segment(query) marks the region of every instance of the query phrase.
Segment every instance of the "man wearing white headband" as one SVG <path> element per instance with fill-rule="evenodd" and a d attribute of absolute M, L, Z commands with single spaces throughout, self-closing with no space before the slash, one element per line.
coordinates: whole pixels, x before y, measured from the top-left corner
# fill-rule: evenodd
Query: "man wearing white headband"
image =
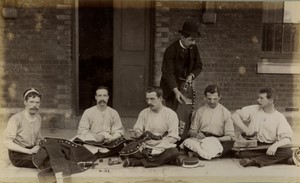
<path fill-rule="evenodd" d="M 38 90 L 33 88 L 28 88 L 23 94 L 25 109 L 18 113 L 11 116 L 7 124 L 7 126 L 4 132 L 4 145 L 8 148 L 9 158 L 12 164 L 17 167 L 23 167 L 36 168 L 32 162 L 32 155 L 36 153 L 39 149 L 39 142 L 42 138 L 40 128 L 41 130 L 41 125 L 42 119 L 38 112 L 40 105 L 41 96 Z"/>

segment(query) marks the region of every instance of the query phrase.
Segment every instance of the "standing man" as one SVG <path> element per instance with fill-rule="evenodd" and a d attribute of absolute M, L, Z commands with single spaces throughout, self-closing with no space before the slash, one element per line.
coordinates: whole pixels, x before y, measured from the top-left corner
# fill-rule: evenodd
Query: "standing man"
<path fill-rule="evenodd" d="M 190 128 L 189 133 L 190 137 L 200 139 L 198 140 L 204 139 L 207 137 L 216 137 L 220 142 L 223 147 L 222 155 L 223 155 L 230 151 L 234 143 L 234 129 L 230 111 L 226 109 L 223 105 L 219 103 L 221 96 L 219 88 L 215 85 L 210 85 L 206 87 L 204 92 L 206 104 L 198 109 L 196 112 Z"/>
<path fill-rule="evenodd" d="M 181 83 L 187 82 L 189 83 L 198 76 L 202 69 L 202 64 L 199 53 L 198 48 L 195 44 L 196 42 L 196 38 L 200 38 L 200 33 L 198 32 L 198 28 L 196 24 L 192 22 L 185 22 L 183 25 L 182 30 L 177 31 L 181 33 L 180 39 L 171 44 L 166 50 L 164 54 L 162 66 L 162 76 L 161 80 L 160 85 L 164 93 L 164 98 L 166 102 L 167 107 L 176 110 L 178 103 L 181 103 L 184 98 L 183 94 L 179 90 Z"/>
<path fill-rule="evenodd" d="M 271 165 L 276 163 L 291 164 L 295 164 L 292 157 L 293 151 L 288 147 L 282 147 L 291 143 L 292 135 L 293 133 L 291 128 L 284 115 L 279 112 L 275 109 L 274 105 L 277 100 L 277 92 L 272 88 L 263 88 L 259 90 L 257 105 L 252 105 L 244 107 L 241 109 L 236 111 L 232 116 L 233 121 L 247 136 L 251 136 L 255 135 L 258 141 L 258 145 L 266 145 L 270 146 L 267 149 L 242 151 L 238 154 L 240 158 L 245 158 L 240 160 L 240 164 L 245 167 L 250 166 L 257 166 L 259 167 Z M 248 122 L 250 124 L 246 126 L 244 122 Z"/>
<path fill-rule="evenodd" d="M 108 87 L 101 86 L 96 89 L 95 101 L 96 100 L 98 104 L 85 110 L 79 123 L 77 138 L 78 138 L 84 141 L 94 141 L 104 145 L 114 142 L 118 142 L 124 134 L 124 129 L 119 115 L 117 111 L 108 106 L 107 105 L 109 98 L 108 91 Z M 102 158 L 110 156 L 118 156 L 120 151 L 123 147 L 123 142 L 122 144 L 118 144 L 102 152 L 98 152 L 95 154 L 98 158 Z"/>
<path fill-rule="evenodd" d="M 12 164 L 17 167 L 21 167 L 36 168 L 32 162 L 32 157 L 39 149 L 39 143 L 42 138 L 40 129 L 41 129 L 42 118 L 38 112 L 40 105 L 41 96 L 38 90 L 34 88 L 26 89 L 23 95 L 25 109 L 18 113 L 11 116 L 7 124 L 7 126 L 4 132 L 4 143 L 8 150 L 9 158 Z"/>
<path fill-rule="evenodd" d="M 139 151 L 144 153 L 141 157 L 131 156 L 130 151 L 128 149 L 129 155 L 125 160 L 123 165 L 124 167 L 133 166 L 156 167 L 170 162 L 175 161 L 179 154 L 175 144 L 180 138 L 178 134 L 178 118 L 175 112 L 169 108 L 165 107 L 162 102 L 163 100 L 163 93 L 161 87 L 149 87 L 146 92 L 146 100 L 149 107 L 141 111 L 139 115 L 136 123 L 133 128 L 130 132 L 131 137 L 136 138 L 143 136 L 143 134 L 150 132 L 152 136 L 154 136 L 157 138 L 148 140 L 141 146 L 143 148 Z M 121 151 L 120 154 L 127 153 Z M 130 147 L 130 144 L 127 146 Z"/>

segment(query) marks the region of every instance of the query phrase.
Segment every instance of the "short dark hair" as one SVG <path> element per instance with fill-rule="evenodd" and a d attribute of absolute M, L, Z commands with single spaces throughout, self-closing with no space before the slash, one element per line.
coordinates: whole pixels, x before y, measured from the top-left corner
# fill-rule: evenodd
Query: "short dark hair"
<path fill-rule="evenodd" d="M 147 88 L 146 93 L 148 93 L 155 92 L 158 98 L 161 97 L 163 97 L 163 90 L 158 86 L 151 86 Z"/>
<path fill-rule="evenodd" d="M 41 100 L 42 96 L 36 88 L 30 88 L 26 89 L 23 93 L 23 97 L 25 101 L 27 101 L 29 97 L 36 98 L 34 97 L 39 97 Z"/>
<path fill-rule="evenodd" d="M 278 97 L 278 94 L 276 90 L 270 87 L 264 87 L 266 88 L 261 88 L 259 91 L 260 94 L 265 93 L 267 94 L 266 98 L 267 96 L 267 99 L 271 99 L 271 98 L 275 101 L 273 102 L 277 101 Z"/>
<path fill-rule="evenodd" d="M 207 93 L 212 93 L 210 94 L 217 93 L 218 93 L 218 96 L 222 95 L 221 94 L 219 89 L 218 86 L 214 85 L 210 85 L 206 87 L 204 91 L 204 93 L 205 97 Z"/>
<path fill-rule="evenodd" d="M 108 87 L 104 86 L 98 86 L 95 92 L 96 95 L 97 93 L 96 92 L 101 89 L 103 89 L 107 90 L 107 91 L 109 95 L 109 91 Z"/>

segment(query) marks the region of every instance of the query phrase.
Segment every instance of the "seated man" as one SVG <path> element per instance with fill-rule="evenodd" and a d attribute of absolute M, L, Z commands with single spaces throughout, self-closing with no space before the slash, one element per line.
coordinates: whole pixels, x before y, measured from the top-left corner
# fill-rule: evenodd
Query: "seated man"
<path fill-rule="evenodd" d="M 38 112 L 40 105 L 41 96 L 38 90 L 33 88 L 31 88 L 26 90 L 23 94 L 25 110 L 11 116 L 7 124 L 7 127 L 4 132 L 4 143 L 8 149 L 9 158 L 12 164 L 17 167 L 37 168 L 41 171 L 38 175 L 39 182 L 53 182 L 54 179 L 51 178 L 53 172 L 75 173 L 84 171 L 87 166 L 83 165 L 83 166 L 77 164 L 78 162 L 89 163 L 93 164 L 95 160 L 94 156 L 86 149 L 81 146 L 77 147 L 76 144 L 65 143 L 65 140 L 61 139 L 51 138 L 42 139 L 41 132 L 41 128 L 42 118 Z M 60 176 L 60 174 L 55 174 L 55 176 Z"/>
<path fill-rule="evenodd" d="M 213 156 L 208 158 L 204 157 L 199 148 L 204 148 L 199 146 L 201 145 L 191 141 L 193 139 L 199 143 L 203 143 L 203 139 L 207 140 L 207 143 L 210 143 L 209 137 L 214 137 L 218 140 L 217 144 L 221 144 L 220 148 L 219 153 L 214 155 L 214 156 L 218 156 L 223 155 L 230 151 L 234 143 L 233 139 L 234 137 L 234 129 L 230 111 L 226 109 L 223 105 L 219 103 L 221 96 L 219 89 L 216 85 L 210 85 L 204 90 L 205 100 L 206 104 L 198 109 L 195 114 L 189 131 L 189 135 L 191 139 L 185 141 L 183 144 L 188 143 L 185 145 L 189 146 L 189 141 L 193 142 L 190 147 L 194 144 L 193 151 L 199 152 L 198 155 L 203 158 L 208 159 L 213 158 Z M 211 141 L 212 145 L 210 146 L 215 146 L 215 141 Z"/>
<path fill-rule="evenodd" d="M 170 162 L 175 161 L 179 154 L 175 144 L 180 138 L 178 132 L 178 127 L 179 121 L 177 116 L 175 112 L 169 108 L 165 107 L 162 102 L 163 100 L 163 93 L 160 87 L 149 87 L 146 92 L 146 100 L 149 107 L 141 111 L 135 124 L 133 130 L 130 131 L 130 136 L 134 138 L 142 140 L 144 139 L 144 143 L 138 145 L 139 150 L 138 151 L 142 153 L 139 157 L 130 152 L 134 149 L 127 149 L 132 146 L 130 144 L 120 151 L 120 156 L 126 158 L 123 165 L 124 167 L 133 166 L 156 167 Z"/>
<path fill-rule="evenodd" d="M 269 145 L 268 149 L 256 150 L 248 150 L 239 152 L 238 156 L 245 159 L 240 160 L 240 164 L 245 167 L 248 166 L 257 166 L 259 167 L 271 165 L 276 163 L 289 164 L 294 164 L 292 156 L 293 153 L 290 147 L 282 147 L 290 144 L 293 133 L 291 127 L 287 121 L 284 115 L 279 112 L 275 109 L 274 105 L 277 99 L 277 93 L 274 89 L 270 88 L 263 88 L 259 90 L 258 99 L 257 101 L 258 105 L 252 105 L 241 108 L 243 109 L 238 110 L 232 115 L 232 119 L 234 123 L 238 127 L 248 136 L 256 135 L 258 141 L 258 145 Z M 248 122 L 250 124 L 245 126 L 244 122 Z"/>
<path fill-rule="evenodd" d="M 105 86 L 101 86 L 97 88 L 95 98 L 98 103 L 96 105 L 85 110 L 79 123 L 78 132 L 77 136 L 75 137 L 74 142 L 79 143 L 88 144 L 100 147 L 101 150 L 95 153 L 98 158 L 102 158 L 112 156 L 118 156 L 120 151 L 123 147 L 125 141 L 121 140 L 123 136 L 124 132 L 123 126 L 118 112 L 107 105 L 109 99 L 108 90 Z M 86 148 L 90 149 L 87 145 Z"/>
<path fill-rule="evenodd" d="M 7 126 L 4 132 L 4 143 L 8 150 L 9 158 L 12 164 L 17 167 L 22 167 L 35 168 L 35 167 L 32 161 L 33 154 L 37 153 L 40 147 L 39 144 L 40 140 L 42 140 L 41 131 L 40 132 L 41 127 L 42 119 L 38 112 L 40 105 L 41 96 L 39 92 L 35 88 L 31 88 L 26 90 L 23 94 L 25 109 L 18 113 L 11 116 L 7 124 Z"/>

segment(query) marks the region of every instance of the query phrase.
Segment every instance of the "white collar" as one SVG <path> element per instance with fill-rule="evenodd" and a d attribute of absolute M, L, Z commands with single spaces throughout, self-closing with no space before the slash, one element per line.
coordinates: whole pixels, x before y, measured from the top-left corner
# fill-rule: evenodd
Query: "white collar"
<path fill-rule="evenodd" d="M 187 49 L 189 48 L 184 47 L 181 41 L 181 39 L 179 41 L 180 45 L 183 49 Z"/>

